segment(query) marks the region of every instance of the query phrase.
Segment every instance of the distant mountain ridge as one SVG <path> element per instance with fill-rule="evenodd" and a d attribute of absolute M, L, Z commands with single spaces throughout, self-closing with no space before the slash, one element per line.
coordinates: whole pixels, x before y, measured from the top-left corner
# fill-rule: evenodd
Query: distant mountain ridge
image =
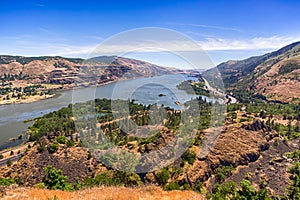
<path fill-rule="evenodd" d="M 121 79 L 125 79 L 139 77 L 146 77 L 171 73 L 175 73 L 176 69 L 163 67 L 143 61 L 121 57 L 113 56 L 103 56 L 92 58 L 86 60 L 79 58 L 66 58 L 58 56 L 26 57 L 20 56 L 0 55 L 0 76 L 7 76 L 26 77 L 19 81 L 24 82 L 24 84 L 60 84 L 69 87 L 91 84 L 87 81 L 92 81 L 99 84 L 111 81 L 115 81 Z M 13 85 L 16 81 L 12 81 Z"/>
<path fill-rule="evenodd" d="M 238 61 L 232 61 L 232 60 L 222 63 L 216 67 L 220 73 L 224 83 L 225 88 L 233 93 L 242 90 L 246 91 L 251 95 L 259 95 L 263 98 L 273 101 L 290 102 L 299 102 L 300 96 L 300 42 L 295 42 L 276 51 L 259 56 L 250 57 L 250 58 Z M 212 71 L 211 69 L 204 73 L 204 74 Z"/>

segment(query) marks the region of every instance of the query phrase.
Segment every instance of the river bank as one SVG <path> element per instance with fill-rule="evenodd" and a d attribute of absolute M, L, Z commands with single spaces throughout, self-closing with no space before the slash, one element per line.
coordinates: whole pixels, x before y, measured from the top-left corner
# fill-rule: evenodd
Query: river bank
<path fill-rule="evenodd" d="M 56 95 L 51 98 L 40 100 L 30 103 L 17 103 L 0 106 L 0 110 L 1 114 L 0 119 L 0 146 L 5 144 L 11 138 L 17 137 L 30 126 L 33 122 L 30 120 L 60 109 L 74 103 L 83 102 L 97 98 L 118 99 L 126 100 L 130 99 L 134 99 L 138 102 L 146 105 L 153 104 L 163 105 L 177 109 L 181 109 L 181 105 L 176 105 L 176 101 L 183 103 L 197 96 L 189 94 L 182 90 L 178 90 L 176 86 L 189 77 L 177 74 L 178 75 L 167 75 L 144 78 L 139 78 L 127 80 L 120 80 L 113 82 L 112 81 L 104 83 L 97 87 L 77 87 L 58 89 L 54 91 Z M 160 92 L 167 96 L 159 96 Z M 29 123 L 24 123 L 25 121 Z"/>
<path fill-rule="evenodd" d="M 47 99 L 52 98 L 56 96 L 56 94 L 51 94 L 49 95 L 39 95 L 29 96 L 24 99 L 11 98 L 8 100 L 0 100 L 0 105 L 17 104 L 22 104 L 31 103 Z"/>
<path fill-rule="evenodd" d="M 48 99 L 52 98 L 57 97 L 58 93 L 72 90 L 78 90 L 90 87 L 99 87 L 118 82 L 137 79 L 142 77 L 136 77 L 138 78 L 126 79 L 121 79 L 110 81 L 104 82 L 100 84 L 94 84 L 82 83 L 81 85 L 77 86 L 73 85 L 75 84 L 64 85 L 60 85 L 60 86 L 53 84 L 55 85 L 47 84 L 43 84 L 43 86 L 45 86 L 53 92 L 53 94 L 47 94 L 41 95 L 39 94 L 31 96 L 27 96 L 19 99 L 17 97 L 13 98 L 7 99 L 0 98 L 0 105 L 19 104 L 25 104 L 32 103 Z"/>

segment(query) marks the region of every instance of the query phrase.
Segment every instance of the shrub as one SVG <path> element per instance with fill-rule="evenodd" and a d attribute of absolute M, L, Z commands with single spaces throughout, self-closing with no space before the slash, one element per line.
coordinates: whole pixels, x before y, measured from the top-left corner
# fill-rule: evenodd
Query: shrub
<path fill-rule="evenodd" d="M 42 181 L 48 189 L 56 189 L 69 191 L 73 190 L 73 189 L 72 185 L 68 183 L 68 178 L 67 176 L 63 176 L 63 174 L 62 170 L 58 170 L 52 167 L 53 166 L 49 166 L 44 169 L 46 173 L 46 175 L 44 176 Z"/>
<path fill-rule="evenodd" d="M 127 186 L 140 186 L 142 183 L 141 179 L 139 175 L 135 173 L 125 172 L 116 172 L 115 175 L 115 179 L 117 179 L 119 183 L 121 183 Z"/>
<path fill-rule="evenodd" d="M 251 180 L 253 174 L 251 172 L 247 172 L 244 177 L 244 179 L 249 180 Z"/>
<path fill-rule="evenodd" d="M 39 153 L 43 152 L 46 146 L 46 143 L 44 142 L 39 142 L 39 147 L 38 145 L 37 149 Z"/>
<path fill-rule="evenodd" d="M 226 182 L 221 185 L 220 184 L 216 184 L 213 189 L 213 193 L 209 196 L 208 197 L 207 199 L 219 200 L 228 199 L 235 199 L 237 194 L 236 183 L 232 181 L 228 181 L 230 182 Z M 234 198 L 228 198 L 229 196 Z"/>
<path fill-rule="evenodd" d="M 201 181 L 197 180 L 194 186 L 194 191 L 198 192 L 199 193 L 203 192 L 202 191 L 203 185 Z"/>
<path fill-rule="evenodd" d="M 13 184 L 16 184 L 16 181 L 14 179 L 10 178 L 0 178 L 0 185 L 3 186 L 9 186 Z"/>
<path fill-rule="evenodd" d="M 113 173 L 115 173 L 112 171 L 108 171 L 101 174 L 96 175 L 95 177 L 87 178 L 83 181 L 83 185 L 86 186 L 90 187 L 102 185 L 110 185 L 114 186 L 119 185 L 119 183 L 117 179 L 114 179 Z"/>
<path fill-rule="evenodd" d="M 71 138 L 71 140 L 68 140 L 67 143 L 67 147 L 71 147 L 74 146 L 74 142 Z"/>
<path fill-rule="evenodd" d="M 160 183 L 158 184 L 164 185 L 166 184 L 170 177 L 170 173 L 167 169 L 163 168 L 160 173 L 159 171 L 156 175 L 157 181 Z"/>
<path fill-rule="evenodd" d="M 3 159 L 4 157 L 4 155 L 0 154 L 0 159 Z"/>
<path fill-rule="evenodd" d="M 231 166 L 221 166 L 223 167 L 219 167 L 217 170 L 216 178 L 218 182 L 222 182 L 223 181 L 230 175 L 231 175 L 231 173 L 233 169 L 233 167 Z"/>
<path fill-rule="evenodd" d="M 7 160 L 7 166 L 11 166 L 12 165 L 12 161 L 10 160 L 11 159 Z"/>
<path fill-rule="evenodd" d="M 243 179 L 245 180 L 242 180 L 240 184 L 241 188 L 242 189 L 238 191 L 241 196 L 245 196 L 247 199 L 251 199 L 251 197 L 255 196 L 256 191 L 255 190 L 251 185 L 251 182 L 247 180 Z"/>
<path fill-rule="evenodd" d="M 216 185 L 213 189 L 213 193 L 209 195 L 208 194 L 208 199 L 219 200 L 227 199 L 248 200 L 271 200 L 266 190 L 265 189 L 261 189 L 258 191 L 255 190 L 250 181 L 243 179 L 240 183 L 241 189 L 237 189 L 236 187 L 236 183 L 233 181 L 226 182 L 220 185 L 221 184 L 216 184 Z"/>
<path fill-rule="evenodd" d="M 289 173 L 291 173 L 292 174 L 291 179 L 291 184 L 288 188 L 287 190 L 287 194 L 289 199 L 300 199 L 300 162 L 295 162 L 292 167 L 289 169 Z"/>
<path fill-rule="evenodd" d="M 180 187 L 178 183 L 174 182 L 170 182 L 169 184 L 164 187 L 164 189 L 169 191 L 170 190 L 180 190 Z"/>
<path fill-rule="evenodd" d="M 189 150 L 187 150 L 182 156 L 183 160 L 187 162 L 192 165 L 195 161 L 196 159 L 196 154 L 193 152 Z"/>
<path fill-rule="evenodd" d="M 53 143 L 49 145 L 49 149 L 48 147 L 50 153 L 52 153 L 56 152 L 59 148 L 59 143 L 57 141 L 53 141 Z"/>
<path fill-rule="evenodd" d="M 67 140 L 65 136 L 58 136 L 56 140 L 58 143 L 62 144 L 66 144 L 67 142 Z"/>

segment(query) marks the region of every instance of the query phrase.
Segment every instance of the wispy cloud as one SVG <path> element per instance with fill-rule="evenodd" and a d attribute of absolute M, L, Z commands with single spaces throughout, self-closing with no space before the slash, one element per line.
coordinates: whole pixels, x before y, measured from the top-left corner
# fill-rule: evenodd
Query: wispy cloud
<path fill-rule="evenodd" d="M 231 31 L 242 32 L 242 30 L 237 28 L 232 27 L 218 26 L 212 25 L 200 24 L 184 23 L 167 23 L 171 25 L 185 26 L 189 26 L 201 28 L 212 29 L 216 29 L 220 30 Z"/>
<path fill-rule="evenodd" d="M 104 38 L 100 36 L 91 35 L 88 35 L 84 37 L 86 38 L 95 40 L 100 41 L 104 40 Z"/>
<path fill-rule="evenodd" d="M 43 27 L 39 27 L 41 28 L 38 28 L 38 30 L 44 33 L 55 36 L 60 36 L 62 35 L 58 33 L 49 29 Z"/>
<path fill-rule="evenodd" d="M 3 42 L 0 48 L 0 54 L 27 55 L 48 55 L 75 56 L 86 57 L 91 54 L 98 55 L 119 55 L 125 52 L 131 51 L 142 52 L 155 52 L 168 51 L 172 52 L 195 51 L 195 52 L 208 51 L 244 50 L 251 50 L 268 51 L 277 49 L 296 41 L 300 41 L 300 37 L 271 36 L 273 37 L 257 37 L 249 39 L 245 39 L 241 40 L 224 38 L 208 37 L 200 41 L 158 41 L 160 42 L 152 41 L 148 41 L 132 43 L 121 42 L 107 43 L 102 44 L 90 42 L 89 44 L 79 45 L 73 45 L 68 42 L 68 44 L 63 41 L 58 41 L 54 42 L 48 41 L 35 41 L 31 39 L 23 40 L 19 38 L 12 43 L 12 41 L 0 37 Z"/>
<path fill-rule="evenodd" d="M 240 40 L 221 38 L 207 38 L 203 41 L 198 42 L 201 47 L 206 50 L 254 50 L 273 49 L 277 49 L 296 41 L 300 41 L 300 37 L 293 37 L 277 36 L 274 36 L 270 37 L 257 37 L 250 39 Z"/>
<path fill-rule="evenodd" d="M 34 6 L 41 7 L 45 7 L 45 5 L 43 4 L 37 3 L 35 4 L 34 5 Z"/>

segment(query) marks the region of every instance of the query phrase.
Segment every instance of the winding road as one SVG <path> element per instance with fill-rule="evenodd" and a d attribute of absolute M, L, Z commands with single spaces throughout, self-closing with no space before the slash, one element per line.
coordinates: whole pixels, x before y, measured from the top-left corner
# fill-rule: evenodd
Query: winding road
<path fill-rule="evenodd" d="M 226 94 L 225 94 L 210 86 L 210 85 L 206 79 L 202 77 L 208 90 L 214 93 L 215 94 L 222 96 L 223 96 L 227 99 L 229 100 L 225 103 L 231 104 L 233 104 L 237 103 L 237 99 L 234 97 L 230 95 Z"/>

